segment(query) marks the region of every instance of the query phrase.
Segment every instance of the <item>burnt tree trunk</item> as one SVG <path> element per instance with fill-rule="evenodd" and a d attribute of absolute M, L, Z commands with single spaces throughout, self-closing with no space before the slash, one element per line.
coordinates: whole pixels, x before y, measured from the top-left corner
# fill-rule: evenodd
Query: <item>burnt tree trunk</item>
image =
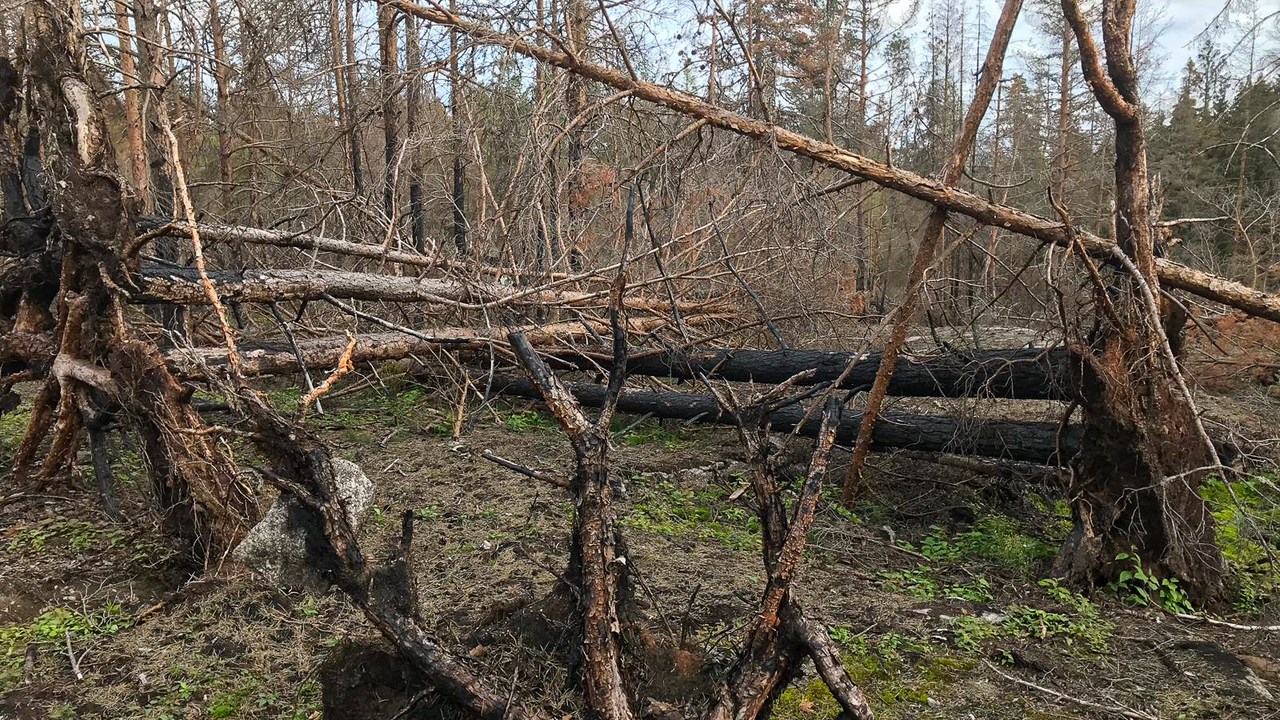
<path fill-rule="evenodd" d="M 1077 38 L 1084 74 L 1101 106 L 1115 122 L 1116 238 L 1122 268 L 1107 268 L 1095 293 L 1101 323 L 1088 341 L 1088 368 L 1081 401 L 1084 418 L 1082 450 L 1075 463 L 1070 490 L 1075 526 L 1059 560 L 1059 571 L 1078 585 L 1095 586 L 1114 579 L 1123 568 L 1115 558 L 1122 553 L 1135 553 L 1145 568 L 1157 576 L 1177 578 L 1195 599 L 1208 602 L 1221 597 L 1226 567 L 1215 540 L 1214 522 L 1197 490 L 1211 467 L 1219 463 L 1216 451 L 1205 436 L 1172 354 L 1170 338 L 1181 330 L 1155 307 L 1160 289 L 1138 81 L 1131 45 L 1133 0 L 1109 0 L 1103 4 L 1103 34 L 1106 67 L 1076 0 L 1062 0 L 1063 11 Z"/>
<path fill-rule="evenodd" d="M 984 350 L 933 357 L 905 357 L 899 360 L 886 392 L 891 396 L 957 397 L 992 397 L 1018 399 L 1066 399 L 1074 397 L 1074 371 L 1069 352 L 1065 348 Z M 832 383 L 841 377 L 840 389 L 863 390 L 870 388 L 884 356 L 879 351 L 862 354 L 800 350 L 727 349 L 692 353 L 648 353 L 629 359 L 629 375 L 662 376 L 690 380 L 702 377 L 767 384 L 779 384 L 808 369 L 814 373 L 792 383 L 798 386 Z M 605 357 L 561 351 L 554 357 L 588 371 L 609 364 Z M 846 371 L 855 358 L 852 370 Z"/>
<path fill-rule="evenodd" d="M 205 557 L 217 562 L 257 513 L 252 496 L 237 478 L 231 457 L 187 403 L 187 394 L 173 378 L 155 346 L 130 328 L 124 313 L 123 287 L 127 287 L 137 259 L 126 257 L 124 250 L 132 244 L 139 209 L 124 190 L 114 166 L 114 150 L 97 97 L 87 78 L 79 28 L 67 24 L 76 16 L 70 3 L 37 0 L 27 5 L 30 100 L 41 118 L 41 143 L 48 165 L 50 210 L 57 227 L 48 237 L 46 258 L 59 258 L 61 269 L 57 295 L 52 302 L 58 323 L 53 331 L 49 377 L 36 397 L 31 417 L 34 417 L 15 460 L 15 479 L 31 481 L 36 455 L 46 436 L 52 436 L 39 476 L 43 482 L 57 476 L 67 468 L 85 434 L 83 419 L 93 404 L 99 404 L 103 396 L 123 409 L 122 418 L 140 435 L 152 484 L 171 531 L 190 539 Z M 98 403 L 90 401 L 91 394 L 100 393 Z"/>

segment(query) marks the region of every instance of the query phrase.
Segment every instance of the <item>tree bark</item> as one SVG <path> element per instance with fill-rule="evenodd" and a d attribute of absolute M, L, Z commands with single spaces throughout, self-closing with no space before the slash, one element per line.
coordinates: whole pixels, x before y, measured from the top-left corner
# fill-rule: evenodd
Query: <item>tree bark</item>
<path fill-rule="evenodd" d="M 494 306 L 524 306 L 605 307 L 608 300 L 608 293 L 559 290 L 524 290 L 494 283 L 466 283 L 453 280 L 339 271 L 277 270 L 218 271 L 208 273 L 224 302 L 265 303 L 295 300 L 320 300 L 327 296 L 347 299 L 454 304 L 465 307 Z M 129 300 L 142 304 L 169 303 L 185 305 L 207 305 L 209 299 L 196 271 L 185 268 L 147 268 L 133 278 L 139 290 Z M 664 313 L 670 312 L 670 303 L 656 298 L 630 297 L 625 300 L 630 308 Z M 692 313 L 722 310 L 715 302 L 678 304 L 681 312 Z"/>
<path fill-rule="evenodd" d="M 1078 375 L 1065 348 L 1043 349 L 991 350 L 932 357 L 902 358 L 885 392 L 893 396 L 961 397 L 993 397 L 1017 399 L 1068 399 L 1075 396 L 1073 377 Z M 629 360 L 630 375 L 662 376 L 691 380 L 704 377 L 734 381 L 777 385 L 808 369 L 814 373 L 793 383 L 796 387 L 829 383 L 845 375 L 839 387 L 851 390 L 870 388 L 884 356 L 879 352 L 865 353 L 847 374 L 846 367 L 859 356 L 845 353 L 798 350 L 723 350 L 689 353 L 641 353 Z M 553 353 L 556 358 L 587 370 L 607 364 L 607 358 L 562 351 Z"/>
<path fill-rule="evenodd" d="M 1075 525 L 1059 559 L 1058 571 L 1077 585 L 1096 586 L 1114 579 L 1126 566 L 1116 560 L 1121 553 L 1133 554 L 1153 576 L 1177 578 L 1194 599 L 1211 603 L 1223 594 L 1225 563 L 1215 541 L 1215 523 L 1197 489 L 1220 458 L 1205 434 L 1170 348 L 1169 336 L 1181 331 L 1159 315 L 1160 288 L 1138 77 L 1131 46 L 1134 0 L 1107 0 L 1103 5 L 1103 39 L 1106 69 L 1077 0 L 1062 0 L 1063 12 L 1077 39 L 1084 74 L 1099 103 L 1115 123 L 1115 224 L 1118 249 L 1129 261 L 1123 270 L 1108 269 L 1096 291 L 1098 305 L 1110 304 L 1115 310 L 1101 315 L 1097 331 L 1087 340 L 1090 352 L 1081 405 L 1083 410 L 1083 448 L 1074 465 L 1070 493 Z"/>

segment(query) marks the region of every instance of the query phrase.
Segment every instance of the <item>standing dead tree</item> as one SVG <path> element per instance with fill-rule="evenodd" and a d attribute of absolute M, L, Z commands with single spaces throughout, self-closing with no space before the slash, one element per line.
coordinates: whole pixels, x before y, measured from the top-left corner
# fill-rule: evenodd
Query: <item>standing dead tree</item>
<path fill-rule="evenodd" d="M 1077 0 L 1062 0 L 1062 9 L 1077 39 L 1083 72 L 1097 100 L 1115 124 L 1115 258 L 1095 288 L 1096 304 L 1111 310 L 1099 313 L 1097 330 L 1087 339 L 1087 370 L 1082 400 L 1085 424 L 1084 449 L 1072 474 L 1071 497 L 1075 526 L 1059 561 L 1060 571 L 1080 585 L 1103 583 L 1117 573 L 1117 554 L 1134 552 L 1160 575 L 1179 578 L 1199 599 L 1214 600 L 1222 593 L 1225 564 L 1215 540 L 1214 522 L 1197 490 L 1205 477 L 1220 468 L 1218 454 L 1204 432 L 1169 343 L 1181 334 L 1186 317 L 1173 302 L 1158 308 L 1161 290 L 1154 216 L 1132 38 L 1136 0 L 1104 1 L 1102 27 L 1106 68 Z M 1060 210 L 1066 229 L 1072 230 L 1069 215 Z"/>

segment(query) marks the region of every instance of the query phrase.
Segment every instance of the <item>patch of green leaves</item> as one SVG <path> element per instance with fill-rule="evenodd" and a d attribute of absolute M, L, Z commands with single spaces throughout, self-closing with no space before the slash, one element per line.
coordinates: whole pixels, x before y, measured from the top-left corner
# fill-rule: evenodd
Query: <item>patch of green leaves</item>
<path fill-rule="evenodd" d="M 1217 541 L 1230 568 L 1235 582 L 1235 606 L 1243 612 L 1254 612 L 1280 592 L 1280 569 L 1271 565 L 1271 557 L 1280 555 L 1280 487 L 1275 476 L 1254 476 L 1234 480 L 1230 484 L 1219 478 L 1211 478 L 1201 486 L 1200 493 L 1207 503 L 1216 522 Z"/>
<path fill-rule="evenodd" d="M 1116 562 L 1129 565 L 1108 587 L 1128 603 L 1136 605 L 1149 605 L 1163 609 L 1167 612 L 1187 614 L 1194 610 L 1187 595 L 1175 578 L 1159 578 L 1147 572 L 1137 556 L 1129 553 L 1121 553 L 1116 556 Z"/>
<path fill-rule="evenodd" d="M 554 423 L 540 413 L 531 410 L 515 412 L 505 417 L 503 421 L 505 426 L 512 432 L 525 433 L 554 428 Z"/>
<path fill-rule="evenodd" d="M 109 603 L 89 614 L 83 614 L 67 608 L 55 607 L 47 609 L 29 623 L 0 626 L 0 650 L 4 650 L 0 662 L 0 688 L 8 687 L 16 680 L 20 672 L 28 646 L 33 644 L 46 649 L 62 648 L 69 637 L 75 640 L 112 635 L 132 625 L 132 619 L 119 604 Z"/>
<path fill-rule="evenodd" d="M 917 600 L 930 600 L 938 597 L 938 585 L 928 574 L 926 570 L 918 569 L 886 572 L 881 574 L 884 588 L 890 591 L 899 593 Z"/>

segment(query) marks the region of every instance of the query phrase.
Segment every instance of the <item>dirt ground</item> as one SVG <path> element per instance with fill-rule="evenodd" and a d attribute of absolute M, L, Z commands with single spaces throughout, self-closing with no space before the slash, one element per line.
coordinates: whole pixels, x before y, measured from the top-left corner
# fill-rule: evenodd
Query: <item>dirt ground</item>
<path fill-rule="evenodd" d="M 917 459 L 876 456 L 867 491 L 855 512 L 823 508 L 797 589 L 810 614 L 825 622 L 880 718 L 1048 718 L 1131 715 L 1164 718 L 1280 718 L 1280 633 L 1180 620 L 1141 599 L 1135 585 L 1077 596 L 1049 578 L 1052 555 L 1070 523 L 1060 491 L 1046 478 L 995 478 Z M 114 454 L 128 522 L 111 524 L 99 510 L 82 466 L 72 487 L 5 497 L 0 521 L 0 718 L 454 718 L 432 698 L 336 589 L 319 598 L 271 590 L 231 563 L 206 573 L 156 531 L 139 482 L 143 475 L 136 452 L 121 443 Z M 502 469 L 478 456 L 484 448 L 549 472 L 567 473 L 570 447 L 550 420 L 531 405 L 501 404 L 471 414 L 472 429 L 455 442 L 448 405 L 422 389 L 404 385 L 326 401 L 327 414 L 310 420 L 342 456 L 359 463 L 378 488 L 361 533 L 371 554 L 390 548 L 404 510 L 418 514 L 415 564 L 423 617 L 446 646 L 466 655 L 491 681 L 563 716 L 579 716 L 564 664 L 565 621 L 545 602 L 564 567 L 571 506 L 561 491 Z M 653 718 L 696 717 L 712 680 L 727 666 L 764 585 L 757 528 L 743 485 L 743 453 L 731 431 L 619 418 L 615 458 L 630 565 L 637 573 L 638 632 L 630 637 L 639 697 Z M 1242 578 L 1227 616 L 1239 624 L 1280 623 L 1274 572 L 1265 553 L 1280 550 L 1280 498 L 1272 475 L 1235 488 L 1238 506 L 1219 484 L 1211 497 L 1230 559 Z M 1265 437 L 1280 425 L 1280 403 L 1258 388 L 1242 398 L 1209 402 L 1211 418 L 1242 436 Z M 806 674 L 787 691 L 775 709 L 776 718 L 831 718 L 838 709 L 821 684 Z M 22 411 L 0 418 L 0 452 L 11 453 L 24 421 Z M 1176 609 L 1178 596 L 1155 589 L 1156 601 Z"/>

